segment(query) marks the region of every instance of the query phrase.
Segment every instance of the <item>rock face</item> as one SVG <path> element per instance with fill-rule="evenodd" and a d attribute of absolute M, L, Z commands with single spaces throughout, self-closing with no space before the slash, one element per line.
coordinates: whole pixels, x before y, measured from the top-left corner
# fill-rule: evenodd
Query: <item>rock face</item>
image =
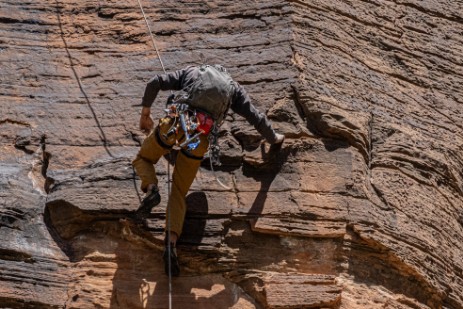
<path fill-rule="evenodd" d="M 463 309 L 463 7 L 461 1 L 413 0 L 375 1 L 273 1 L 149 1 L 142 2 L 168 71 L 203 62 L 224 63 L 236 80 L 246 87 L 259 110 L 266 112 L 278 131 L 286 134 L 286 142 L 276 157 L 268 159 L 268 149 L 254 129 L 238 116 L 230 113 L 222 131 L 222 165 L 214 174 L 205 162 L 187 198 L 189 208 L 179 249 L 182 276 L 172 281 L 172 308 L 440 308 Z M 139 105 L 147 80 L 162 71 L 137 1 L 43 0 L 30 1 L 0 0 L 0 282 L 0 307 L 5 308 L 168 308 L 169 286 L 161 258 L 167 187 L 168 160 L 158 163 L 163 201 L 151 214 L 146 228 L 136 227 L 130 219 L 142 196 L 131 163 L 144 136 L 138 130 Z M 167 93 L 161 94 L 151 111 L 160 117 Z M 215 180 L 216 176 L 232 189 L 223 189 Z"/>

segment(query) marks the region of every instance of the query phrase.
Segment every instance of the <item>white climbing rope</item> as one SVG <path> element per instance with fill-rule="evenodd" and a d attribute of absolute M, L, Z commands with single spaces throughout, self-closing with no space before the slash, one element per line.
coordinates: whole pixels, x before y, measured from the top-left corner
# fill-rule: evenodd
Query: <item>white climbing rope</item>
<path fill-rule="evenodd" d="M 171 243 L 170 239 L 171 229 L 171 214 L 170 207 L 167 207 L 167 236 L 166 234 L 167 240 L 168 262 L 168 283 L 169 287 L 168 306 L 169 309 L 172 309 L 172 284 L 171 261 Z M 158 49 L 152 32 L 142 5 L 141 0 L 137 0 L 144 19 L 153 44 L 153 46 L 157 54 L 160 63 L 163 70 L 166 75 L 167 73 L 161 57 L 160 53 Z M 167 161 L 168 189 L 168 198 L 170 198 L 171 190 L 170 167 L 170 163 L 171 162 Z M 171 158 L 171 156 L 168 157 Z"/>
<path fill-rule="evenodd" d="M 153 45 L 154 48 L 156 52 L 160 63 L 163 70 L 165 74 L 167 73 L 158 49 L 153 35 L 146 16 L 142 5 L 141 0 L 137 0 L 141 10 L 143 16 L 149 32 Z"/>

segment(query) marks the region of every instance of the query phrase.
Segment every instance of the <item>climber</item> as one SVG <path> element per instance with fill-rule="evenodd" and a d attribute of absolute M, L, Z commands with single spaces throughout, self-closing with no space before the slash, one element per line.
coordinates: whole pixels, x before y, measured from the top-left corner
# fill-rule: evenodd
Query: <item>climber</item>
<path fill-rule="evenodd" d="M 177 156 L 172 178 L 172 189 L 167 203 L 166 222 L 170 219 L 170 234 L 166 224 L 166 249 L 163 256 L 166 274 L 170 271 L 173 276 L 178 276 L 180 271 L 176 252 L 176 241 L 181 236 L 186 210 L 185 198 L 199 168 L 201 161 L 213 142 L 212 135 L 217 135 L 217 128 L 222 123 L 229 108 L 246 119 L 272 146 L 281 146 L 284 140 L 284 135 L 276 133 L 265 115 L 257 111 L 243 87 L 233 80 L 225 69 L 219 65 L 203 65 L 199 67 L 191 66 L 174 72 L 156 76 L 149 81 L 146 87 L 142 101 L 142 108 L 140 120 L 140 128 L 147 136 L 132 164 L 141 180 L 141 190 L 146 194 L 136 214 L 138 220 L 144 220 L 154 206 L 160 204 L 160 197 L 157 179 L 154 166 L 162 156 L 170 152 L 174 146 L 181 148 Z M 153 131 L 154 123 L 150 113 L 150 109 L 160 90 L 171 90 L 180 91 L 175 95 L 171 95 L 166 110 L 166 116 L 160 119 L 158 124 Z"/>

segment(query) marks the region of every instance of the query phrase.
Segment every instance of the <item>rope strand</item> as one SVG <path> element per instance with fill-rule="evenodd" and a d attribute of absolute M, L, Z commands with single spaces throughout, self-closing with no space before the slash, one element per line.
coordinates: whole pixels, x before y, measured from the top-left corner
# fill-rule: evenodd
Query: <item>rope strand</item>
<path fill-rule="evenodd" d="M 160 63 L 163 70 L 165 74 L 167 74 L 166 70 L 158 49 L 153 35 L 150 27 L 141 2 L 141 0 L 137 0 L 141 10 L 143 16 L 149 32 L 153 45 L 154 48 L 156 52 Z"/>
<path fill-rule="evenodd" d="M 168 278 L 169 288 L 168 307 L 170 309 L 172 309 L 172 284 L 171 261 L 171 244 L 170 240 L 171 226 L 171 222 L 170 207 L 167 207 L 167 219 L 168 222 L 167 227 L 167 239 L 168 245 L 167 243 L 168 259 Z M 162 68 L 165 74 L 167 74 L 166 70 L 159 51 L 156 44 L 153 34 L 150 27 L 145 13 L 142 4 L 140 0 L 137 0 L 140 8 L 147 27 L 155 50 Z M 171 162 L 167 161 L 168 169 L 167 167 L 168 175 L 168 197 L 170 198 L 171 191 L 170 168 L 170 163 Z"/>

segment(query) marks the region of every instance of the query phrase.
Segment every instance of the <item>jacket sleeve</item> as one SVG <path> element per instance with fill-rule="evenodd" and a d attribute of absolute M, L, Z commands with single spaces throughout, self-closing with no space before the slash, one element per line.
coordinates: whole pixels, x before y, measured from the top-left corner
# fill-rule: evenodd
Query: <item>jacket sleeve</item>
<path fill-rule="evenodd" d="M 251 102 L 249 95 L 247 93 L 242 86 L 236 83 L 236 88 L 235 93 L 233 97 L 231 105 L 231 109 L 236 113 L 245 118 L 250 124 L 254 126 L 257 131 L 271 144 L 276 143 L 276 137 L 274 129 L 272 127 L 270 122 L 266 116 L 258 111 Z"/>
<path fill-rule="evenodd" d="M 158 94 L 159 90 L 178 90 L 182 89 L 182 84 L 183 78 L 185 74 L 186 69 L 182 69 L 171 73 L 163 74 L 154 76 L 148 83 L 146 86 L 144 94 L 142 101 L 142 106 L 147 107 L 151 107 Z"/>

